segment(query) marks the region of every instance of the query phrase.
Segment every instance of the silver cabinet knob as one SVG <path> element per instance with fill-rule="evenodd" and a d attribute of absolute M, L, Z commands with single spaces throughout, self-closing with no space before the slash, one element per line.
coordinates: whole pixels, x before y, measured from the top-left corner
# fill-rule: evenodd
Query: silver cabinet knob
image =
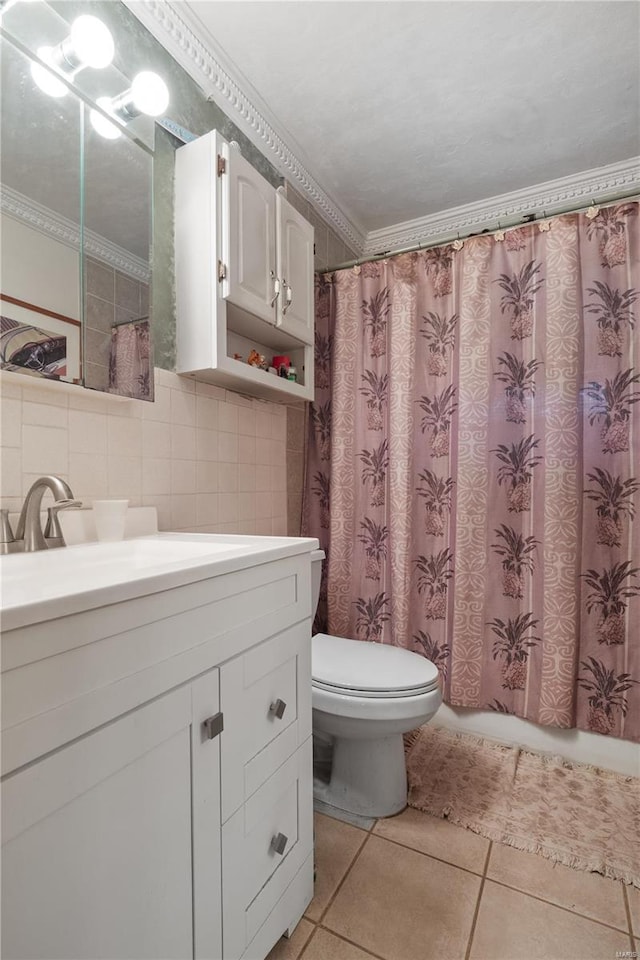
<path fill-rule="evenodd" d="M 282 719 L 286 708 L 286 702 L 280 699 L 276 699 L 275 701 L 270 704 L 269 711 L 270 714 L 278 719 Z"/>
<path fill-rule="evenodd" d="M 211 740 L 218 736 L 223 730 L 223 713 L 219 712 L 203 721 L 202 726 L 203 734 L 205 738 Z"/>
<path fill-rule="evenodd" d="M 288 842 L 288 837 L 282 833 L 278 833 L 272 837 L 270 846 L 273 851 L 279 855 L 283 854 L 285 849 Z"/>

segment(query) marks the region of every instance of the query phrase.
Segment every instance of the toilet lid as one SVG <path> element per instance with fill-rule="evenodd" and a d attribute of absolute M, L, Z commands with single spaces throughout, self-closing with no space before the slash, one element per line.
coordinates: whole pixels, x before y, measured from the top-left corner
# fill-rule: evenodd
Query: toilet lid
<path fill-rule="evenodd" d="M 438 684 L 438 671 L 434 664 L 420 655 L 402 648 L 371 642 L 359 641 L 317 633 L 312 639 L 312 677 L 314 686 L 333 691 L 341 691 L 351 696 L 374 697 L 396 697 L 417 695 L 435 689 Z"/>

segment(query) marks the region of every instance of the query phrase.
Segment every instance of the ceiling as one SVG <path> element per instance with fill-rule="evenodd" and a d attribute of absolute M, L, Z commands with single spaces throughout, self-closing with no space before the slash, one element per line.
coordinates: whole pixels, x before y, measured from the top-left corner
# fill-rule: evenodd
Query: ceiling
<path fill-rule="evenodd" d="M 224 65 L 329 197 L 361 234 L 636 156 L 640 151 L 640 4 L 631 0 L 559 0 L 484 0 L 413 0 L 274 2 L 219 2 L 212 0 L 181 0 L 174 8 L 218 61 Z"/>

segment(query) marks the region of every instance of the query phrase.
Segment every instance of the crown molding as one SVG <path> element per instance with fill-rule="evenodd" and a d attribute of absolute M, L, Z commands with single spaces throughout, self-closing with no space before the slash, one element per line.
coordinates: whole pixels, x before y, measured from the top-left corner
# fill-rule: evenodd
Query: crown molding
<path fill-rule="evenodd" d="M 80 229 L 78 224 L 3 184 L 0 193 L 0 206 L 2 213 L 26 224 L 30 227 L 78 251 L 81 250 Z M 151 272 L 149 263 L 92 231 L 85 229 L 83 239 L 84 252 L 133 278 L 147 284 L 151 281 Z"/>
<path fill-rule="evenodd" d="M 315 209 L 348 246 L 359 254 L 364 251 L 366 235 L 327 194 L 289 147 L 277 129 L 277 122 L 264 105 L 258 107 L 248 95 L 240 78 L 234 74 L 230 64 L 220 62 L 223 58 L 203 44 L 194 31 L 194 19 L 178 0 L 123 0 L 123 2 L 178 63 L 186 70 L 208 97 L 213 100 L 289 182 L 313 205 Z"/>
<path fill-rule="evenodd" d="M 536 216 L 556 215 L 592 202 L 603 203 L 640 192 L 640 156 L 634 158 L 549 181 L 519 190 L 460 206 L 367 233 L 364 256 L 395 251 L 420 244 L 435 244 L 487 228 L 494 229 L 500 226 L 513 226 L 522 222 L 524 216 L 532 214 Z"/>
<path fill-rule="evenodd" d="M 122 0 L 125 4 L 177 62 L 184 68 L 211 100 L 215 101 L 283 176 L 311 203 L 315 210 L 358 256 L 362 257 L 451 240 L 458 235 L 520 223 L 525 215 L 556 215 L 587 204 L 592 200 L 603 203 L 640 192 L 640 157 L 589 170 L 368 232 L 358 226 L 326 193 L 286 143 L 283 134 L 278 133 L 276 119 L 265 104 L 256 105 L 258 94 L 247 95 L 247 81 L 240 77 L 210 36 L 208 47 L 198 37 L 199 21 L 180 0 Z"/>

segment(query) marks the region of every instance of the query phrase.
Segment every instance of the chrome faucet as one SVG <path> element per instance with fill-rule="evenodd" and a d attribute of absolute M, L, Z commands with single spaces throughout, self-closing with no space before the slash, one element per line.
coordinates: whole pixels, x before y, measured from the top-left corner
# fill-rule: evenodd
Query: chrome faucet
<path fill-rule="evenodd" d="M 19 518 L 15 536 L 13 536 L 6 509 L 2 511 L 0 520 L 2 536 L 0 547 L 0 553 L 27 552 L 66 546 L 60 525 L 58 515 L 61 510 L 80 507 L 83 503 L 75 499 L 69 485 L 63 480 L 55 476 L 44 476 L 35 481 L 27 493 Z M 43 534 L 40 517 L 42 500 L 46 490 L 51 490 L 56 501 L 48 510 L 48 520 Z"/>

